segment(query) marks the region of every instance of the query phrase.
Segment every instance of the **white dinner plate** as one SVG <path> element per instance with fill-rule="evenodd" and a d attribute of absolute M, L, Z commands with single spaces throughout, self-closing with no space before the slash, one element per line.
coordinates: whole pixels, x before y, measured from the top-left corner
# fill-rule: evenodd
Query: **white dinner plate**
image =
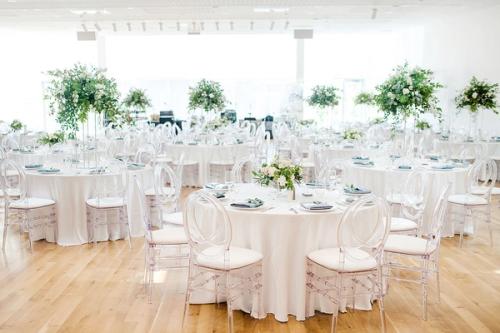
<path fill-rule="evenodd" d="M 254 211 L 261 210 L 266 208 L 266 206 L 265 204 L 261 206 L 252 208 L 241 207 L 237 207 L 231 206 L 229 203 L 228 207 L 230 207 L 232 209 L 246 211 Z"/>
<path fill-rule="evenodd" d="M 336 208 L 335 206 L 331 208 L 327 209 L 315 210 L 310 210 L 305 208 L 300 205 L 297 207 L 302 211 L 313 213 L 325 213 L 334 211 Z"/>

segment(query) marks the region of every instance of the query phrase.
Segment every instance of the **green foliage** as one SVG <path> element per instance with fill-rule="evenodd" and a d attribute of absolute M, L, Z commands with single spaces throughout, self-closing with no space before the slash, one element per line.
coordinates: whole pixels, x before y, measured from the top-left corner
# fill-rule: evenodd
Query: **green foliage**
<path fill-rule="evenodd" d="M 330 107 L 334 107 L 338 105 L 340 100 L 339 90 L 333 86 L 324 86 L 318 85 L 313 87 L 311 96 L 307 100 L 308 104 L 314 107 L 318 107 L 322 109 Z"/>
<path fill-rule="evenodd" d="M 362 138 L 363 134 L 362 132 L 356 129 L 345 129 L 342 135 L 343 139 L 346 140 L 358 140 Z"/>
<path fill-rule="evenodd" d="M 78 131 L 79 125 L 87 120 L 90 112 L 104 113 L 108 118 L 112 118 L 117 113 L 118 107 L 119 94 L 115 80 L 106 77 L 105 70 L 80 64 L 76 64 L 72 68 L 60 70 L 53 70 L 48 72 L 50 79 L 46 92 L 45 97 L 49 102 L 51 114 L 55 114 L 57 122 L 61 125 L 62 130 L 71 132 L 73 136 Z"/>
<path fill-rule="evenodd" d="M 222 111 L 226 105 L 226 99 L 224 95 L 224 92 L 221 86 L 218 82 L 203 79 L 197 83 L 195 87 L 189 87 L 189 104 L 188 106 L 189 110 L 201 109 L 206 112 L 217 111 Z"/>
<path fill-rule="evenodd" d="M 472 77 L 471 81 L 455 99 L 457 108 L 461 109 L 468 108 L 470 112 L 474 113 L 479 111 L 480 108 L 492 110 L 494 113 L 498 114 L 497 103 L 496 99 L 498 92 L 499 84 L 490 84 L 485 81 L 479 81 L 476 77 Z"/>
<path fill-rule="evenodd" d="M 429 129 L 431 128 L 430 124 L 427 121 L 423 120 L 418 120 L 416 123 L 415 127 L 418 129 L 422 130 Z"/>
<path fill-rule="evenodd" d="M 303 170 L 301 166 L 297 165 L 293 165 L 290 160 L 279 159 L 277 157 L 271 164 L 264 163 L 258 171 L 252 171 L 255 180 L 261 185 L 268 186 L 272 184 L 276 186 L 280 189 L 294 190 L 295 184 L 301 181 L 303 176 Z"/>
<path fill-rule="evenodd" d="M 441 109 L 438 105 L 438 100 L 435 94 L 439 88 L 443 87 L 441 84 L 433 81 L 433 72 L 419 67 L 410 68 L 406 62 L 403 66 L 399 66 L 394 69 L 394 73 L 383 83 L 376 87 L 377 92 L 374 96 L 374 102 L 383 113 L 385 118 L 392 118 L 395 122 L 413 116 L 418 118 L 419 115 L 427 112 L 440 115 Z"/>
<path fill-rule="evenodd" d="M 137 89 L 138 88 L 133 88 L 129 90 L 129 91 L 126 97 L 123 102 L 123 105 L 130 110 L 135 111 L 140 111 L 144 112 L 149 107 L 151 107 L 151 100 L 147 96 L 145 90 Z"/>
<path fill-rule="evenodd" d="M 224 117 L 216 117 L 216 118 L 212 120 L 207 122 L 204 127 L 205 130 L 208 131 L 212 131 L 227 127 L 231 122 L 230 120 Z"/>
<path fill-rule="evenodd" d="M 374 98 L 372 94 L 365 92 L 361 92 L 355 97 L 354 102 L 355 105 L 374 105 Z"/>
<path fill-rule="evenodd" d="M 15 119 L 11 122 L 10 127 L 13 131 L 18 131 L 22 129 L 24 125 L 23 124 L 22 122 L 16 119 Z"/>
<path fill-rule="evenodd" d="M 51 146 L 55 144 L 61 143 L 65 141 L 65 136 L 64 132 L 60 131 L 58 131 L 51 134 L 46 134 L 40 137 L 38 141 L 39 143 L 43 145 L 47 145 Z"/>

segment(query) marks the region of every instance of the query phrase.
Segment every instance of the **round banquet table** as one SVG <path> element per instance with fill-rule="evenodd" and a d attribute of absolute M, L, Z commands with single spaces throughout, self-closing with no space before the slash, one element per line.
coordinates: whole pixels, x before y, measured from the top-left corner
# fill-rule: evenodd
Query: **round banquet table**
<path fill-rule="evenodd" d="M 435 147 L 437 151 L 447 151 L 451 156 L 455 157 L 459 157 L 461 153 L 464 149 L 470 154 L 473 152 L 478 152 L 484 149 L 486 150 L 482 152 L 482 156 L 491 157 L 500 155 L 500 141 L 490 141 L 470 142 L 466 142 L 448 141 L 440 140 L 436 142 L 436 147 Z"/>
<path fill-rule="evenodd" d="M 347 162 L 344 170 L 343 181 L 346 184 L 353 184 L 356 186 L 361 186 L 370 190 L 375 194 L 381 196 L 386 196 L 390 194 L 391 188 L 402 189 L 411 170 L 401 170 L 389 165 L 383 161 L 375 161 L 375 166 L 362 166 Z M 428 165 L 423 165 L 421 169 L 427 174 L 426 189 L 426 198 L 427 200 L 424 213 L 423 230 L 425 232 L 431 219 L 435 205 L 444 187 L 448 182 L 452 182 L 451 194 L 465 193 L 467 178 L 466 180 L 467 169 L 459 167 L 448 170 L 437 170 L 430 168 L 430 161 Z M 445 222 L 442 232 L 442 237 L 452 237 L 455 233 L 453 224 Z M 427 162 L 422 163 L 427 164 Z"/>
<path fill-rule="evenodd" d="M 48 163 L 62 163 L 64 159 L 70 156 L 72 157 L 73 155 L 71 151 L 63 152 L 45 152 L 38 150 L 34 150 L 36 151 L 29 152 L 12 151 L 8 153 L 8 158 L 12 160 L 17 163 L 21 167 L 29 164 Z M 95 160 L 95 152 L 90 150 L 83 153 L 87 161 L 91 163 Z M 98 151 L 98 157 L 101 158 L 105 155 L 103 151 Z M 79 158 L 82 158 L 82 152 L 79 153 Z"/>
<path fill-rule="evenodd" d="M 87 228 L 86 213 L 86 200 L 91 196 L 95 181 L 95 177 L 99 177 L 102 182 L 112 182 L 120 177 L 118 173 L 107 173 L 100 175 L 91 175 L 88 169 L 64 169 L 57 174 L 42 174 L 35 171 L 26 171 L 26 182 L 28 196 L 51 199 L 56 202 L 57 226 L 57 244 L 64 246 L 78 245 L 88 243 L 89 239 Z M 133 180 L 134 175 L 140 178 L 145 188 L 153 186 L 153 170 L 150 166 L 141 169 L 127 171 L 129 188 L 127 201 L 128 205 L 128 216 L 132 237 L 138 237 L 144 234 L 138 196 Z M 126 230 L 117 225 L 111 225 L 106 228 L 102 227 L 96 230 L 96 237 L 98 241 L 113 240 L 125 238 Z M 35 239 L 43 239 L 54 242 L 52 230 L 38 229 L 35 233 Z"/>
<path fill-rule="evenodd" d="M 315 149 L 321 149 L 322 158 L 330 160 L 339 160 L 350 159 L 356 156 L 365 156 L 371 158 L 375 158 L 379 156 L 384 153 L 382 149 L 373 149 L 354 147 L 350 148 L 346 147 L 327 147 L 311 146 L 310 152 L 310 156 L 314 156 L 312 151 Z"/>
<path fill-rule="evenodd" d="M 337 227 L 347 205 L 341 201 L 344 196 L 335 191 L 329 191 L 325 194 L 307 198 L 301 195 L 301 188 L 297 192 L 297 200 L 293 201 L 273 195 L 273 190 L 253 184 L 237 184 L 233 190 L 226 196 L 230 199 L 224 201 L 232 226 L 232 237 L 231 246 L 244 247 L 258 251 L 263 254 L 263 304 L 265 313 L 272 313 L 278 321 L 286 322 L 289 315 L 294 315 L 297 320 L 305 320 L 305 297 L 306 293 L 305 280 L 306 267 L 305 263 L 306 257 L 311 251 L 337 246 Z M 325 212 L 308 212 L 300 209 L 300 201 L 321 200 L 334 205 L 335 209 Z M 230 207 L 230 202 L 258 197 L 265 201 L 262 210 L 242 210 Z M 244 295 L 234 307 L 255 315 L 256 307 L 252 308 L 251 297 Z M 325 313 L 332 313 L 333 305 L 323 298 L 317 297 L 314 303 L 315 309 Z M 196 303 L 210 303 L 215 302 L 213 294 L 198 292 L 193 294 L 191 302 Z M 363 295 L 356 298 L 356 309 L 371 310 L 371 295 Z M 340 309 L 345 311 L 346 299 Z M 204 211 L 207 218 L 211 215 L 209 211 Z M 369 221 L 369 211 L 367 211 L 367 221 Z"/>
<path fill-rule="evenodd" d="M 189 144 L 170 144 L 166 146 L 166 154 L 174 160 L 174 161 L 178 159 L 183 152 L 184 154 L 184 161 L 194 161 L 198 163 L 198 174 L 193 177 L 187 177 L 186 180 L 188 183 L 183 185 L 195 186 L 200 187 L 209 182 L 209 162 L 234 162 L 238 159 L 249 155 L 251 151 L 251 146 L 247 144 L 216 145 L 204 144 L 191 145 Z"/>

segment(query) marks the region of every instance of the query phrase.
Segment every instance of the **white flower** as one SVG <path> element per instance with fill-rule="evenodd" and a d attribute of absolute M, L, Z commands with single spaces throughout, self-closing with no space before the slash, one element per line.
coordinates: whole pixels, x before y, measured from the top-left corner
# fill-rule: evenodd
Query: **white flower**
<path fill-rule="evenodd" d="M 476 99 L 478 96 L 477 92 L 475 92 L 472 94 L 472 98 Z"/>
<path fill-rule="evenodd" d="M 277 181 L 279 186 L 285 186 L 286 184 L 286 178 L 284 176 L 280 176 L 278 179 L 278 181 Z"/>
<path fill-rule="evenodd" d="M 412 81 L 411 77 L 408 77 L 406 82 L 407 82 L 408 85 L 412 85 Z"/>
<path fill-rule="evenodd" d="M 214 96 L 211 92 L 209 95 L 210 98 L 214 98 Z"/>
<path fill-rule="evenodd" d="M 394 99 L 395 97 L 395 95 L 391 92 L 389 92 L 388 95 L 389 98 Z"/>
<path fill-rule="evenodd" d="M 268 167 L 267 168 L 267 175 L 271 176 L 276 172 L 276 168 L 271 166 L 270 166 Z"/>
<path fill-rule="evenodd" d="M 402 92 L 403 92 L 404 96 L 405 95 L 410 93 L 409 89 L 405 88 L 404 88 Z"/>

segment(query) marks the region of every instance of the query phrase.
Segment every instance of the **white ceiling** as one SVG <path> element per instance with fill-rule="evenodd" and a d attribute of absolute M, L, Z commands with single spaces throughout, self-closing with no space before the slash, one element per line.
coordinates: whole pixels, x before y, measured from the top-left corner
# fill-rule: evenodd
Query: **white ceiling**
<path fill-rule="evenodd" d="M 0 0 L 0 26 L 22 28 L 65 28 L 126 32 L 161 31 L 184 32 L 189 29 L 207 31 L 229 31 L 270 30 L 277 31 L 301 27 L 326 28 L 348 23 L 355 24 L 391 24 L 403 22 L 417 22 L 428 19 L 500 4 L 500 0 L 274 0 L 86 0 Z"/>

